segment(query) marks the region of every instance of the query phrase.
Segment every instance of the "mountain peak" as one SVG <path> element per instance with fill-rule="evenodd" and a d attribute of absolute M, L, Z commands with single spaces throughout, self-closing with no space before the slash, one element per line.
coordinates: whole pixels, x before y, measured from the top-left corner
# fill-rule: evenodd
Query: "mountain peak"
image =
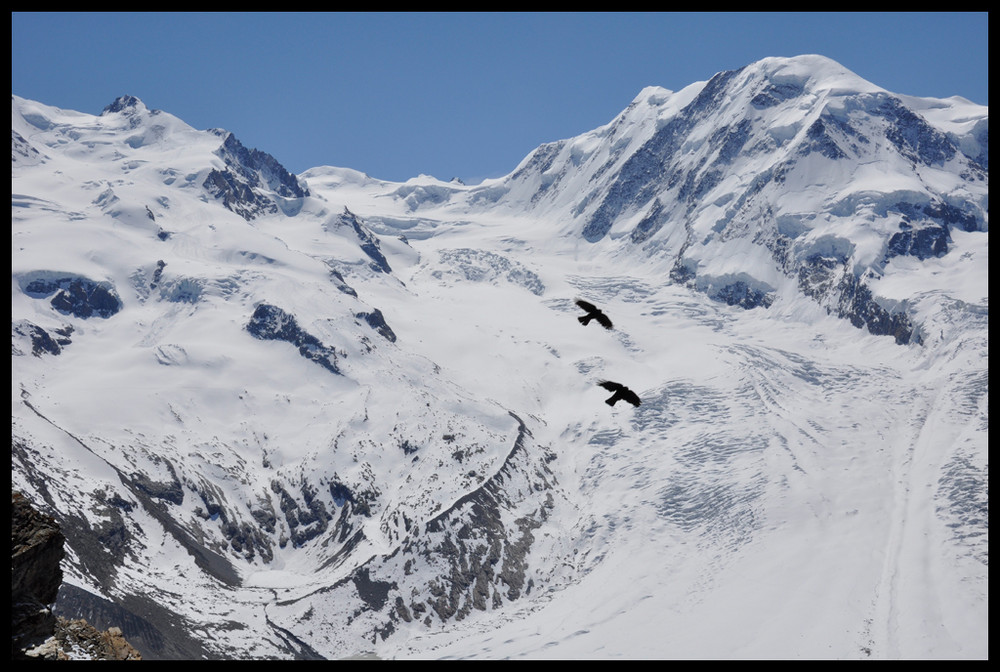
<path fill-rule="evenodd" d="M 797 85 L 804 91 L 815 92 L 825 90 L 833 92 L 848 92 L 853 93 L 885 91 L 885 90 L 864 79 L 838 62 L 825 56 L 814 54 L 806 54 L 790 57 L 766 57 L 752 64 L 745 69 L 748 74 L 755 74 L 775 85 Z"/>
<path fill-rule="evenodd" d="M 102 116 L 107 114 L 123 112 L 138 112 L 147 111 L 148 109 L 140 99 L 131 95 L 124 95 L 118 97 L 110 104 L 103 109 Z"/>

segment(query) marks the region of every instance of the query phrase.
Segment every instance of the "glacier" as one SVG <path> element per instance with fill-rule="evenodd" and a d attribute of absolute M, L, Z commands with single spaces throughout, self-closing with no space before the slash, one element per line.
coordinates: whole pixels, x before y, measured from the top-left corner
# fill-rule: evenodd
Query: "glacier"
<path fill-rule="evenodd" d="M 675 91 L 647 87 L 607 126 L 537 148 L 507 175 L 470 186 L 423 175 L 395 184 L 343 167 L 319 166 L 293 176 L 274 158 L 220 129 L 198 130 L 127 95 L 94 116 L 12 96 L 12 486 L 60 523 L 68 542 L 57 612 L 120 628 L 146 659 L 323 659 L 365 656 L 400 659 L 988 658 L 988 109 L 960 98 L 928 99 L 890 93 L 821 56 L 766 59 Z M 642 406 L 606 406 L 598 380 L 621 380 L 642 397 Z M 612 317 L 614 331 L 577 323 L 576 297 L 596 303 Z"/>

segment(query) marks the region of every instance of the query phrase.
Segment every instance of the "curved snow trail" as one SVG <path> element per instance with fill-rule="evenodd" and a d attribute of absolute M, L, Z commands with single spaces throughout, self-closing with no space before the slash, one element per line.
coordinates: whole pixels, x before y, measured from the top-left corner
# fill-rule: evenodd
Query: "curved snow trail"
<path fill-rule="evenodd" d="M 945 383 L 937 383 L 933 390 L 914 399 L 915 405 L 910 414 L 899 421 L 899 433 L 892 442 L 895 456 L 893 468 L 893 506 L 890 529 L 886 539 L 882 576 L 874 596 L 871 639 L 873 656 L 888 659 L 949 655 L 962 646 L 946 624 L 958 622 L 948 612 L 948 603 L 954 604 L 956 586 L 941 585 L 941 578 L 950 576 L 943 566 L 947 561 L 947 529 L 935 506 L 935 491 L 944 471 L 945 462 L 954 449 L 953 442 L 960 430 L 949 420 L 954 391 Z M 925 632 L 918 641 L 912 637 L 913 632 Z"/>

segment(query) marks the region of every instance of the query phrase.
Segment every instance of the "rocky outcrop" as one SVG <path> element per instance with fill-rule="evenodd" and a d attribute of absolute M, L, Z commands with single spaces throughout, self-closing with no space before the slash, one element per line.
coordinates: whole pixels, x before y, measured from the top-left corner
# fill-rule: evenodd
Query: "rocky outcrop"
<path fill-rule="evenodd" d="M 727 84 L 739 74 L 739 70 L 717 73 L 692 101 L 666 123 L 622 165 L 598 207 L 582 230 L 582 236 L 592 243 L 605 237 L 618 217 L 629 208 L 644 203 L 651 203 L 664 184 L 669 188 L 679 185 L 676 197 L 687 205 L 693 205 L 710 188 L 702 179 L 714 174 L 700 163 L 692 168 L 678 165 L 673 157 L 684 155 L 680 150 L 688 135 L 697 124 L 721 104 L 725 98 Z M 742 147 L 747 132 L 743 129 L 742 140 L 736 141 L 740 134 L 714 133 L 710 139 L 719 151 L 718 160 L 727 163 L 731 160 L 735 143 Z"/>
<path fill-rule="evenodd" d="M 921 344 L 922 340 L 919 330 L 903 310 L 892 311 L 881 305 L 865 282 L 851 274 L 846 274 L 837 288 L 840 298 L 836 313 L 840 317 L 849 319 L 854 326 L 860 328 L 865 327 L 872 335 L 892 336 L 899 345 L 911 343 Z"/>
<path fill-rule="evenodd" d="M 556 457 L 546 448 L 539 448 L 525 423 L 511 412 L 518 425 L 516 437 L 502 464 L 482 483 L 425 522 L 414 521 L 401 514 L 406 532 L 399 547 L 387 556 L 375 556 L 334 585 L 317 591 L 328 601 L 358 604 L 344 625 L 345 631 L 360 632 L 370 641 L 384 639 L 408 623 L 427 625 L 460 621 L 475 613 L 493 610 L 531 594 L 539 568 L 531 566 L 531 552 L 536 540 L 535 533 L 555 508 L 556 483 L 548 464 Z M 295 600 L 275 605 L 282 610 L 295 607 Z M 365 535 L 361 529 L 347 546 L 355 544 Z M 293 615 L 285 625 L 301 617 Z"/>
<path fill-rule="evenodd" d="M 45 329 L 27 320 L 20 320 L 12 323 L 12 355 L 25 355 L 29 349 L 32 355 L 39 357 L 45 354 L 57 355 L 61 353 L 63 348 L 71 343 L 70 336 L 74 330 L 70 325 L 56 329 L 51 333 Z"/>
<path fill-rule="evenodd" d="M 69 620 L 58 616 L 53 636 L 37 647 L 27 652 L 29 658 L 45 660 L 142 660 L 141 653 L 126 640 L 120 628 L 112 627 L 105 631 L 100 631 L 82 619 Z"/>
<path fill-rule="evenodd" d="M 55 519 L 37 511 L 21 493 L 14 491 L 12 495 L 12 523 L 11 626 L 12 660 L 44 659 L 49 660 L 139 660 L 142 656 L 124 637 L 116 626 L 101 632 L 82 619 L 72 620 L 56 616 L 51 609 L 59 594 L 63 576 L 60 564 L 64 556 L 65 537 Z"/>
<path fill-rule="evenodd" d="M 111 285 L 105 282 L 99 282 L 77 276 L 66 276 L 53 278 L 38 278 L 27 283 L 24 287 L 24 291 L 27 295 L 37 299 L 52 297 L 50 302 L 53 308 L 62 313 L 84 319 L 94 317 L 108 318 L 118 313 L 122 307 L 122 303 Z"/>
<path fill-rule="evenodd" d="M 103 109 L 102 115 L 106 115 L 120 113 L 132 113 L 139 109 L 142 103 L 137 97 L 130 95 L 124 95 L 117 98 Z"/>
<path fill-rule="evenodd" d="M 56 600 L 62 577 L 60 563 L 64 555 L 64 537 L 55 520 L 35 510 L 21 493 L 12 492 L 12 530 L 11 553 L 12 557 L 11 598 L 12 659 L 24 658 L 25 651 L 41 643 L 51 635 L 55 628 L 56 618 L 50 608 Z"/>
<path fill-rule="evenodd" d="M 898 256 L 914 256 L 921 260 L 942 256 L 947 253 L 952 242 L 950 232 L 952 228 L 967 232 L 986 230 L 986 223 L 980 221 L 976 215 L 944 202 L 933 201 L 922 205 L 903 202 L 897 203 L 890 211 L 901 213 L 901 220 L 898 226 L 899 230 L 890 237 L 884 259 L 887 263 L 892 258 Z"/>
<path fill-rule="evenodd" d="M 290 173 L 270 154 L 243 146 L 233 134 L 229 132 L 217 153 L 221 156 L 229 167 L 252 186 L 263 186 L 279 196 L 286 198 L 302 198 L 309 195 L 309 190 L 301 186 L 295 176 Z"/>
<path fill-rule="evenodd" d="M 224 206 L 249 221 L 264 214 L 276 214 L 279 210 L 278 204 L 273 197 L 296 199 L 308 196 L 310 192 L 271 155 L 256 149 L 248 149 L 231 133 L 227 133 L 222 145 L 216 153 L 227 164 L 224 170 L 213 169 L 202 184 L 216 199 L 222 200 Z"/>
<path fill-rule="evenodd" d="M 352 228 L 356 236 L 360 248 L 371 260 L 369 267 L 375 272 L 388 274 L 393 272 L 381 250 L 379 239 L 355 214 L 345 207 L 344 212 L 332 221 L 332 228 L 338 228 L 346 226 Z"/>
<path fill-rule="evenodd" d="M 342 274 L 335 269 L 330 269 L 330 275 L 339 291 L 350 296 L 357 298 L 358 296 L 357 291 L 347 283 Z"/>
<path fill-rule="evenodd" d="M 355 317 L 364 320 L 369 326 L 386 339 L 392 342 L 396 342 L 396 335 L 386 322 L 382 313 L 378 308 L 371 312 L 361 312 L 356 314 Z"/>
<path fill-rule="evenodd" d="M 221 200 L 224 207 L 249 221 L 264 214 L 274 214 L 278 212 L 277 205 L 264 195 L 256 192 L 252 185 L 241 179 L 231 171 L 222 171 L 213 169 L 206 178 L 202 186 L 212 194 L 217 200 Z"/>
<path fill-rule="evenodd" d="M 263 340 L 276 340 L 285 341 L 296 346 L 301 356 L 317 363 L 333 373 L 339 374 L 336 352 L 333 348 L 323 344 L 314 336 L 301 329 L 292 315 L 273 305 L 267 304 L 259 304 L 246 327 L 247 331 L 256 338 Z"/>
<path fill-rule="evenodd" d="M 439 577 L 430 581 L 423 599 L 411 600 L 407 610 L 405 600 L 397 606 L 396 614 L 405 621 L 406 612 L 421 613 L 427 606 L 442 621 L 463 619 L 473 610 L 484 611 L 518 599 L 531 592 L 534 583 L 527 575 L 527 556 L 534 541 L 533 530 L 541 526 L 553 505 L 552 491 L 554 484 L 546 463 L 555 457 L 547 454 L 543 462 L 532 464 L 526 455 L 525 443 L 531 435 L 523 421 L 512 413 L 519 424 L 517 439 L 500 469 L 478 489 L 468 494 L 426 524 L 424 538 L 418 542 L 409 541 L 405 547 L 409 554 L 440 566 Z M 536 507 L 510 520 L 510 514 L 520 508 L 508 486 L 512 482 L 523 479 L 529 474 L 525 481 L 536 494 Z M 429 612 L 422 620 L 429 625 L 431 621 Z"/>
<path fill-rule="evenodd" d="M 31 144 L 28 140 L 12 129 L 12 164 L 21 165 L 34 165 L 41 162 L 43 158 L 41 154 Z"/>

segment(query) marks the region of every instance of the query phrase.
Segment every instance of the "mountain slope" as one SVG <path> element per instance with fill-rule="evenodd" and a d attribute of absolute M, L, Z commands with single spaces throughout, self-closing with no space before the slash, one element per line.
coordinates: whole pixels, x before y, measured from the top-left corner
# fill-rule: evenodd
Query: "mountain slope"
<path fill-rule="evenodd" d="M 988 118 L 986 109 L 961 100 L 917 100 L 887 93 L 821 56 L 806 56 L 793 59 L 770 58 L 674 92 L 650 87 L 610 124 L 585 135 L 539 147 L 507 178 L 465 191 L 453 186 L 399 188 L 393 195 L 421 213 L 447 200 L 454 208 L 480 212 L 522 209 L 548 221 L 559 222 L 557 233 L 604 244 L 634 263 L 647 259 L 669 266 L 670 277 L 732 305 L 764 307 L 806 294 L 830 312 L 874 333 L 892 335 L 902 344 L 925 334 L 910 305 L 880 289 L 887 275 L 907 272 L 909 256 L 923 260 L 944 256 L 961 233 L 988 231 Z"/>
<path fill-rule="evenodd" d="M 110 106 L 102 117 L 64 122 L 68 114 L 15 100 L 37 130 L 20 134 L 47 156 L 68 136 L 81 135 L 82 150 L 47 158 L 16 178 L 13 351 L 18 373 L 14 377 L 14 477 L 64 516 L 80 586 L 112 599 L 134 593 L 156 595 L 155 587 L 191 573 L 230 589 L 245 584 L 248 574 L 290 564 L 305 576 L 321 573 L 329 585 L 365 563 L 372 554 L 391 552 L 412 525 L 424 525 L 487 486 L 528 430 L 504 408 L 474 398 L 435 374 L 434 364 L 399 350 L 380 310 L 360 300 L 344 275 L 405 291 L 384 259 L 378 239 L 349 213 L 329 211 L 323 203 L 299 203 L 316 210 L 304 228 L 324 241 L 305 255 L 250 222 L 279 213 L 269 205 L 287 199 L 270 181 L 255 180 L 233 200 L 215 196 L 209 175 L 227 170 L 244 177 L 254 171 L 232 169 L 232 135 L 192 131 L 172 121 L 173 132 L 152 143 L 131 142 L 132 135 L 97 141 L 120 128 L 149 135 L 145 125 L 120 118 L 145 107 L 133 100 Z M 50 165 L 57 164 L 71 194 L 38 206 Z M 171 138 L 178 133 L 194 136 L 177 163 L 170 161 Z M 79 485 L 55 487 L 52 473 L 63 473 Z M 266 656 L 287 648 L 280 640 L 260 645 Z M 166 544 L 168 559 L 150 549 Z M 406 247 L 398 241 L 387 241 L 385 249 Z M 145 574 L 124 580 L 128 568 Z"/>
<path fill-rule="evenodd" d="M 988 657 L 988 113 L 960 100 L 936 101 L 892 95 L 817 56 L 762 61 L 675 92 L 650 87 L 605 128 L 538 148 L 506 177 L 471 186 L 420 177 L 395 185 L 343 168 L 319 167 L 293 177 L 273 158 L 223 131 L 198 131 L 127 96 L 94 117 L 12 97 L 12 481 L 60 524 L 67 538 L 66 584 L 59 601 L 67 612 L 115 617 L 144 657 L 325 658 L 372 652 L 385 657 Z M 611 378 L 638 392 L 643 405 L 607 407 L 598 380 Z M 580 325 L 575 297 L 600 305 L 616 329 Z"/>

